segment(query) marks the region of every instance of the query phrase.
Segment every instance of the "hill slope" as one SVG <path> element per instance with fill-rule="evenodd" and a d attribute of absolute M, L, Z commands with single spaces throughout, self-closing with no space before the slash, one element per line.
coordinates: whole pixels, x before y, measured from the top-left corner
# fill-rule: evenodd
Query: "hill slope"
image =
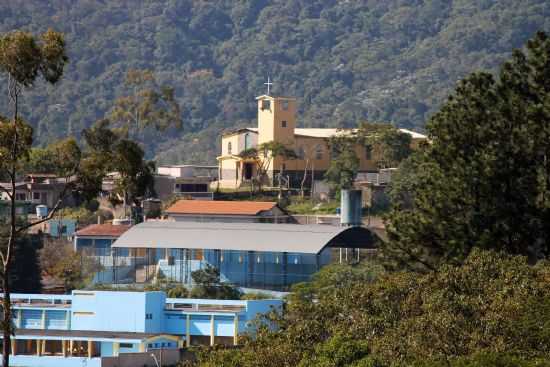
<path fill-rule="evenodd" d="M 21 28 L 38 32 L 50 27 L 66 33 L 71 62 L 62 83 L 54 88 L 40 86 L 25 96 L 25 116 L 34 124 L 39 142 L 45 143 L 68 134 L 76 135 L 108 111 L 114 98 L 123 92 L 122 81 L 128 68 L 148 68 L 154 70 L 159 80 L 175 87 L 183 111 L 184 131 L 148 132 L 145 144 L 149 157 L 155 156 L 165 162 L 212 162 L 218 151 L 218 136 L 223 129 L 252 124 L 255 118 L 254 97 L 265 92 L 263 84 L 268 73 L 275 82 L 273 93 L 299 97 L 300 106 L 300 125 L 306 127 L 336 127 L 355 126 L 360 120 L 391 121 L 403 127 L 421 129 L 425 120 L 440 104 L 457 80 L 476 69 L 493 69 L 515 48 L 519 47 L 539 29 L 550 31 L 550 3 L 546 0 L 423 0 L 172 0 L 168 1 L 13 0 L 0 2 L 0 32 Z M 0 111 L 6 111 L 6 99 L 0 97 Z"/>

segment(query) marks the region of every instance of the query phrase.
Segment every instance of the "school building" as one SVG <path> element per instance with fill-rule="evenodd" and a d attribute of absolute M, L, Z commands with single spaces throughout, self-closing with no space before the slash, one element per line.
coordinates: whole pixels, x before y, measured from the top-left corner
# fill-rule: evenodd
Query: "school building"
<path fill-rule="evenodd" d="M 173 362 L 177 361 L 180 349 L 194 344 L 213 345 L 217 344 L 234 345 L 239 343 L 239 335 L 253 330 L 252 321 L 259 315 L 273 310 L 280 311 L 283 303 L 279 300 L 216 300 L 167 298 L 164 292 L 119 292 L 78 290 L 69 295 L 11 294 L 13 321 L 15 332 L 10 344 L 11 351 L 10 364 L 14 366 L 37 367 L 70 367 L 74 366 L 103 367 L 115 366 L 134 361 L 134 365 L 156 366 L 155 358 L 171 358 Z"/>

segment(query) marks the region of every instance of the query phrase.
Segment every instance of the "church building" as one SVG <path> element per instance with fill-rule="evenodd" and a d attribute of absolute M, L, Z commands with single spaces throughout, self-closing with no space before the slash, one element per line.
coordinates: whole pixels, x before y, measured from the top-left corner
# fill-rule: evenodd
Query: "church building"
<path fill-rule="evenodd" d="M 258 105 L 258 126 L 236 130 L 223 135 L 221 154 L 217 159 L 219 163 L 219 188 L 238 188 L 248 183 L 255 178 L 257 171 L 257 162 L 253 159 L 239 156 L 242 151 L 272 141 L 282 143 L 288 148 L 295 152 L 296 157 L 291 159 L 285 159 L 281 157 L 273 157 L 266 170 L 268 180 L 267 185 L 277 186 L 279 176 L 284 186 L 298 189 L 305 175 L 305 182 L 310 183 L 312 175 L 315 180 L 322 180 L 325 172 L 329 168 L 331 157 L 329 146 L 329 139 L 335 135 L 350 133 L 351 129 L 347 130 L 331 128 L 297 128 L 296 116 L 297 104 L 295 98 L 262 95 L 256 98 Z M 360 161 L 359 172 L 378 172 L 376 151 L 372 151 L 364 146 L 358 144 L 355 150 Z M 412 146 L 417 145 L 419 141 L 427 139 L 425 135 L 404 129 L 399 130 L 412 136 Z"/>

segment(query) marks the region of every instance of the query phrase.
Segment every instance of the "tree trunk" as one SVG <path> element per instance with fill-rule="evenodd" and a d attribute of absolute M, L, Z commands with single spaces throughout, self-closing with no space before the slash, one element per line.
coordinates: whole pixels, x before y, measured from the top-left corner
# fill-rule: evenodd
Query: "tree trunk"
<path fill-rule="evenodd" d="M 300 189 L 300 193 L 302 200 L 305 196 L 305 190 L 304 188 L 307 177 L 307 172 L 309 164 L 309 159 L 307 159 L 305 163 L 304 174 L 301 182 Z"/>
<path fill-rule="evenodd" d="M 3 350 L 3 362 L 2 366 L 9 366 L 9 360 L 11 341 L 11 302 L 10 298 L 9 277 L 9 270 L 5 267 L 2 273 L 2 283 L 3 291 L 4 295 L 2 304 L 3 308 Z"/>

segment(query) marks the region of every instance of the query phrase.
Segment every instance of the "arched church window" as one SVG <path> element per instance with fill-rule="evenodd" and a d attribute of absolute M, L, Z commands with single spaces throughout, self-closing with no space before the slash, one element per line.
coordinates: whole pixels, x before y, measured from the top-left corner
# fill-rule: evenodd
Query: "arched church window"
<path fill-rule="evenodd" d="M 246 133 L 244 137 L 245 147 L 245 149 L 250 149 L 251 147 L 251 142 L 249 133 Z"/>
<path fill-rule="evenodd" d="M 232 146 L 231 142 L 228 142 L 227 147 L 227 154 L 231 155 L 232 153 Z"/>

